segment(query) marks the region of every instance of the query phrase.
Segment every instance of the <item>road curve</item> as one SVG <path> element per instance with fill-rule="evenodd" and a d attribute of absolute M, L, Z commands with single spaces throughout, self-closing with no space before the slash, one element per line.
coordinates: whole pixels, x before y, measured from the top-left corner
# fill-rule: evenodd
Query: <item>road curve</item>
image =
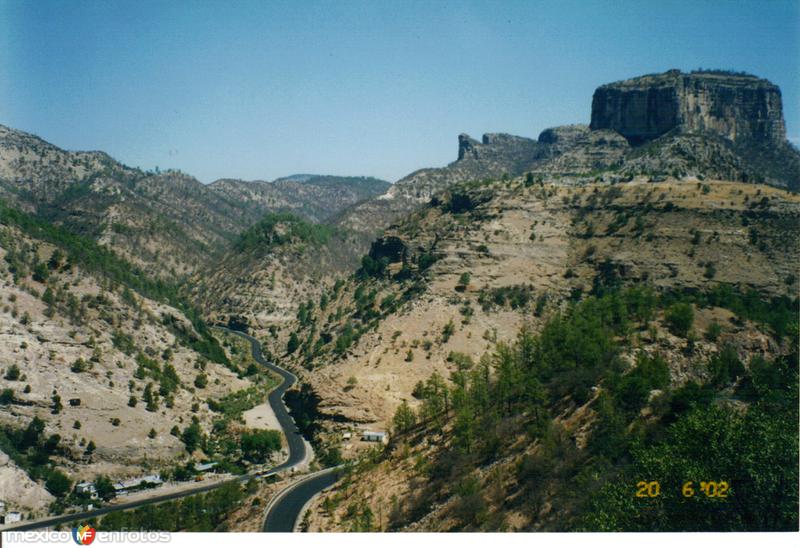
<path fill-rule="evenodd" d="M 268 400 L 286 437 L 289 451 L 289 456 L 285 462 L 267 471 L 259 473 L 247 473 L 225 481 L 192 488 L 173 493 L 154 496 L 148 499 L 111 505 L 97 509 L 38 520 L 6 528 L 0 528 L 3 531 L 30 531 L 100 516 L 115 511 L 126 510 L 185 497 L 213 490 L 230 483 L 247 481 L 255 477 L 288 469 L 302 462 L 306 457 L 306 446 L 283 401 L 283 394 L 298 380 L 295 375 L 267 361 L 263 356 L 260 344 L 255 338 L 242 332 L 218 326 L 225 330 L 247 339 L 251 344 L 252 355 L 257 362 L 282 377 L 283 380 L 279 386 L 270 392 Z"/>
<path fill-rule="evenodd" d="M 284 463 L 273 468 L 268 472 L 278 472 L 292 467 L 302 462 L 306 457 L 306 444 L 283 401 L 284 393 L 297 381 L 297 377 L 292 373 L 266 360 L 263 356 L 260 343 L 253 337 L 248 334 L 222 327 L 225 330 L 247 339 L 251 344 L 251 350 L 253 357 L 258 363 L 279 375 L 283 379 L 280 385 L 269 393 L 268 400 L 285 435 L 289 451 L 289 457 Z"/>
<path fill-rule="evenodd" d="M 314 495 L 335 483 L 339 477 L 341 469 L 337 467 L 328 469 L 318 474 L 302 480 L 284 491 L 269 509 L 263 527 L 263 532 L 292 532 L 299 516 L 304 506 Z"/>

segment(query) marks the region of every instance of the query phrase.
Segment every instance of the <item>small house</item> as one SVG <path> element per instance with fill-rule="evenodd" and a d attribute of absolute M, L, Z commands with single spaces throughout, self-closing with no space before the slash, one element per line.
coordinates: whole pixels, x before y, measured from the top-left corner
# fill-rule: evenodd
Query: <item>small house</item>
<path fill-rule="evenodd" d="M 22 521 L 22 514 L 19 512 L 8 512 L 4 517 L 4 523 L 9 524 L 18 522 Z"/>
<path fill-rule="evenodd" d="M 119 494 L 127 493 L 129 490 L 161 485 L 163 482 L 159 474 L 155 474 L 131 479 L 118 482 L 114 484 L 115 491 Z"/>
<path fill-rule="evenodd" d="M 83 495 L 87 495 L 94 498 L 97 494 L 96 485 L 92 482 L 81 482 L 76 485 L 75 489 L 76 493 Z"/>
<path fill-rule="evenodd" d="M 371 431 L 364 431 L 361 436 L 362 441 L 374 442 L 385 443 L 387 437 L 385 432 Z"/>
<path fill-rule="evenodd" d="M 218 462 L 211 462 L 203 464 L 194 464 L 194 468 L 196 472 L 200 473 L 213 471 L 218 466 Z"/>

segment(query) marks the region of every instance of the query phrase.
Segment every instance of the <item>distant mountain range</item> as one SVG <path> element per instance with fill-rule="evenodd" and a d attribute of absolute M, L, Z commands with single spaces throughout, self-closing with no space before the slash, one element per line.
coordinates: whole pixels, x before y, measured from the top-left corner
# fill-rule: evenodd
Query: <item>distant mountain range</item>
<path fill-rule="evenodd" d="M 18 207 L 35 213 L 44 219 L 106 244 L 157 276 L 175 277 L 187 274 L 207 263 L 209 258 L 232 241 L 244 230 L 271 212 L 285 211 L 295 213 L 314 222 L 324 221 L 349 206 L 383 193 L 389 186 L 388 182 L 366 177 L 302 176 L 302 182 L 295 176 L 271 182 L 224 179 L 207 185 L 179 171 L 146 172 L 123 165 L 102 152 L 72 152 L 61 149 L 31 134 L 0 126 L 0 198 Z"/>

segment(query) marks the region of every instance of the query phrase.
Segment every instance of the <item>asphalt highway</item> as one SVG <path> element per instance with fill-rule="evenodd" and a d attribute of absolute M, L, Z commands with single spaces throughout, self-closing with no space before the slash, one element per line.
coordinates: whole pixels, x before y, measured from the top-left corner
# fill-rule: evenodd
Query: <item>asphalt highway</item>
<path fill-rule="evenodd" d="M 283 401 L 283 394 L 298 380 L 295 375 L 267 361 L 263 356 L 260 345 L 255 338 L 242 332 L 223 328 L 250 341 L 253 357 L 257 362 L 279 375 L 283 380 L 279 386 L 269 393 L 268 400 L 286 437 L 289 455 L 285 462 L 267 471 L 256 473 L 247 473 L 226 481 L 190 488 L 172 493 L 154 496 L 150 498 L 137 501 L 115 504 L 92 510 L 37 520 L 2 529 L 4 531 L 28 531 L 41 529 L 88 519 L 116 511 L 132 509 L 142 506 L 159 503 L 213 490 L 231 482 L 245 482 L 253 478 L 286 470 L 303 462 L 306 457 L 306 446 Z M 275 518 L 275 523 L 279 522 L 280 518 Z M 294 523 L 292 518 L 290 530 Z M 281 508 L 282 516 L 285 511 Z M 297 511 L 303 506 L 304 501 Z"/>
<path fill-rule="evenodd" d="M 285 491 L 269 510 L 264 522 L 263 531 L 268 532 L 292 532 L 295 524 L 304 505 L 315 495 L 322 490 L 332 485 L 338 480 L 340 468 L 331 468 L 319 474 L 300 481 Z"/>
<path fill-rule="evenodd" d="M 289 457 L 284 463 L 274 468 L 269 472 L 278 472 L 292 467 L 302 462 L 306 457 L 306 445 L 283 401 L 284 393 L 297 381 L 297 377 L 292 373 L 277 366 L 266 360 L 263 356 L 260 343 L 253 337 L 244 333 L 223 328 L 248 340 L 251 344 L 252 355 L 257 362 L 282 377 L 283 382 L 268 395 L 268 400 L 286 437 L 289 451 Z"/>

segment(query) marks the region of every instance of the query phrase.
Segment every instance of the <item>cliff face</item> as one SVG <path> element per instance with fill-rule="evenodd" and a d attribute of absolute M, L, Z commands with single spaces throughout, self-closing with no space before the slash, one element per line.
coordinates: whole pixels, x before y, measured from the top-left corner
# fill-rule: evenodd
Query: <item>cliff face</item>
<path fill-rule="evenodd" d="M 682 73 L 676 69 L 662 74 L 644 76 L 601 86 L 593 93 L 591 129 L 614 129 L 635 145 L 654 139 L 674 129 L 683 132 L 713 132 L 735 142 L 770 143 L 782 143 L 786 140 L 780 89 L 769 81 L 752 76 L 730 73 L 704 72 Z"/>
<path fill-rule="evenodd" d="M 535 158 L 540 148 L 536 140 L 503 133 L 488 133 L 483 135 L 481 143 L 466 134 L 459 135 L 459 147 L 458 160 L 467 160 L 471 159 L 481 161 L 506 164 L 510 168 L 521 162 L 529 162 L 531 158 Z"/>

